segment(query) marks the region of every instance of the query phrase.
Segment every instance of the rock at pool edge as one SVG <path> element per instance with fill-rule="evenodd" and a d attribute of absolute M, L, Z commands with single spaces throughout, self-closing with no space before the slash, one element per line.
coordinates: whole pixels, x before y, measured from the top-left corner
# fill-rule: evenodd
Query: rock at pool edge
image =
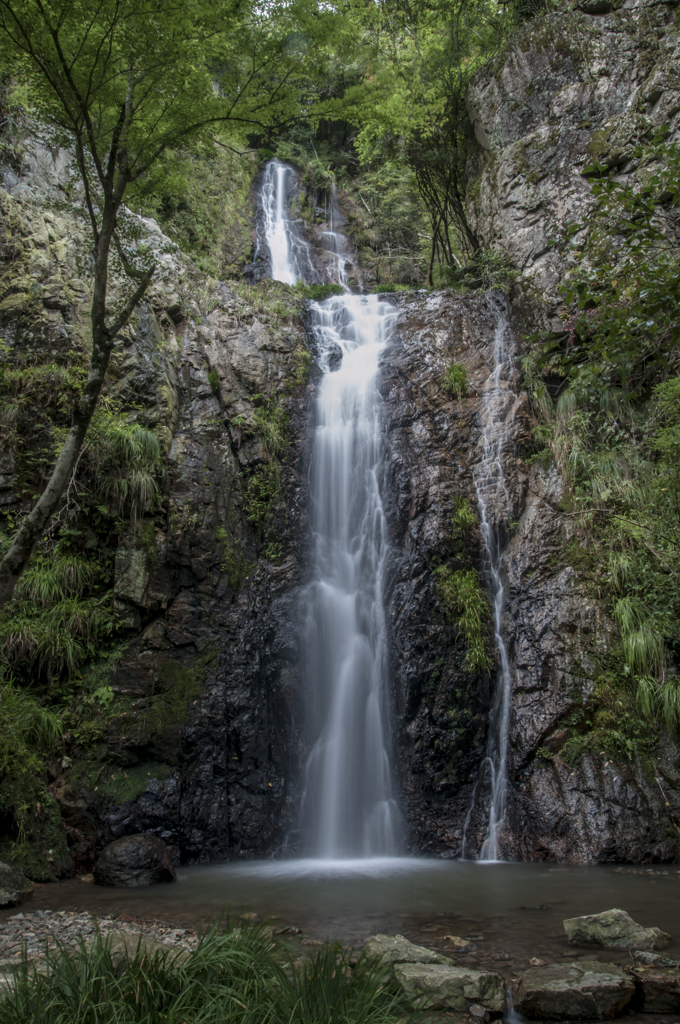
<path fill-rule="evenodd" d="M 151 834 L 138 834 L 123 837 L 111 843 L 101 851 L 94 867 L 94 879 L 96 884 L 111 887 L 140 887 L 162 882 L 171 882 L 176 880 L 176 873 L 166 846 L 161 840 Z"/>
<path fill-rule="evenodd" d="M 650 950 L 663 949 L 671 943 L 671 936 L 655 927 L 645 928 L 634 921 L 626 912 L 619 909 L 614 909 L 597 914 L 563 920 L 563 925 L 570 944 L 577 945 L 619 949 Z"/>
<path fill-rule="evenodd" d="M 34 891 L 34 884 L 22 874 L 7 864 L 0 862 L 0 907 L 8 907 L 20 905 L 30 898 Z"/>
<path fill-rule="evenodd" d="M 398 964 L 394 964 L 394 976 L 413 1008 L 418 1010 L 431 1009 L 448 1009 L 465 1012 L 475 1003 L 497 1014 L 505 1009 L 505 983 L 498 974 L 437 964 L 407 963 Z"/>
<path fill-rule="evenodd" d="M 583 961 L 573 964 L 555 964 L 528 970 L 520 978 L 514 1001 L 514 1008 L 528 1018 L 542 1020 L 599 1020 L 620 1016 L 630 1004 L 635 992 L 635 983 L 618 965 L 601 963 L 597 961 Z"/>

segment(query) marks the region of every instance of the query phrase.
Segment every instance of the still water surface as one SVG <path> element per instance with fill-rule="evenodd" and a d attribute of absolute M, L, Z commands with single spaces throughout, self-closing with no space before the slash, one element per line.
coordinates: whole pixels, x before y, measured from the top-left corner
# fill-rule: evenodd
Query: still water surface
<path fill-rule="evenodd" d="M 561 865 L 466 862 L 402 858 L 383 858 L 351 861 L 267 861 L 180 868 L 178 883 L 135 890 L 105 889 L 76 880 L 41 886 L 25 909 L 74 909 L 160 920 L 197 927 L 224 914 L 256 913 L 280 928 L 295 926 L 303 930 L 299 940 L 336 938 L 358 946 L 373 932 L 399 933 L 447 953 L 446 935 L 478 936 L 479 953 L 467 956 L 466 962 L 508 973 L 537 956 L 550 962 L 581 955 L 592 958 L 593 954 L 567 946 L 561 922 L 564 918 L 616 908 L 625 909 L 640 925 L 660 927 L 674 935 L 670 955 L 680 955 L 680 870 L 675 867 L 577 867 Z M 629 955 L 600 951 L 599 959 L 627 961 Z"/>

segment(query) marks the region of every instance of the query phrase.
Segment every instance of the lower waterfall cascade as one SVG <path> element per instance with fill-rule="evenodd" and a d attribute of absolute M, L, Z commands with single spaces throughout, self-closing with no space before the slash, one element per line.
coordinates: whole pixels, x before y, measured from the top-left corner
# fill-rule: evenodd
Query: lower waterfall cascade
<path fill-rule="evenodd" d="M 310 324 L 323 376 L 319 382 L 311 470 L 312 578 L 305 597 L 306 648 L 312 692 L 309 724 L 311 752 L 305 770 L 301 814 L 306 854 L 322 858 L 387 856 L 399 853 L 400 822 L 389 752 L 388 677 L 385 611 L 383 597 L 388 541 L 381 492 L 384 455 L 380 419 L 380 397 L 375 385 L 380 357 L 389 339 L 396 309 L 376 296 L 353 295 L 348 291 L 343 237 L 330 226 L 322 235 L 332 257 L 332 269 L 345 294 L 310 304 Z M 297 239 L 298 256 L 293 255 L 292 233 L 284 191 L 289 168 L 272 160 L 265 170 L 262 196 L 272 276 L 291 284 L 302 278 L 299 250 L 304 243 Z"/>

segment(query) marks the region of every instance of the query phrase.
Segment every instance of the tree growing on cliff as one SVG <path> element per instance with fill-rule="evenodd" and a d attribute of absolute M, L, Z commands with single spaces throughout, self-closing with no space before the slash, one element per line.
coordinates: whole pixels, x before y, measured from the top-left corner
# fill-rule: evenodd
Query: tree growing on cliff
<path fill-rule="evenodd" d="M 460 260 L 473 259 L 480 246 L 474 230 L 467 217 L 465 199 L 470 126 L 465 100 L 470 78 L 491 60 L 514 23 L 514 10 L 487 0 L 393 0 L 378 4 L 355 3 L 351 11 L 363 42 L 365 73 L 361 84 L 348 88 L 338 107 L 359 129 L 356 146 L 363 164 L 381 166 L 390 159 L 409 166 L 421 198 L 429 213 L 431 236 L 428 277 L 431 286 L 435 262 L 446 267 L 460 267 Z"/>
<path fill-rule="evenodd" d="M 93 274 L 91 314 L 91 352 L 88 376 L 73 411 L 72 425 L 42 495 L 22 523 L 0 565 L 0 608 L 7 602 L 34 549 L 59 505 L 74 469 L 101 392 L 114 342 L 149 288 L 155 268 L 148 258 L 120 235 L 122 204 L 157 191 L 178 167 L 177 150 L 185 152 L 212 145 L 220 134 L 223 144 L 272 124 L 282 124 L 299 114 L 299 92 L 318 43 L 325 41 L 330 15 L 319 16 L 315 4 L 306 0 L 257 7 L 251 0 L 77 0 L 0 0 L 0 59 L 28 88 L 30 101 L 42 120 L 54 129 L 56 142 L 74 150 L 92 237 Z M 113 311 L 107 298 L 112 246 L 130 283 L 128 296 Z"/>

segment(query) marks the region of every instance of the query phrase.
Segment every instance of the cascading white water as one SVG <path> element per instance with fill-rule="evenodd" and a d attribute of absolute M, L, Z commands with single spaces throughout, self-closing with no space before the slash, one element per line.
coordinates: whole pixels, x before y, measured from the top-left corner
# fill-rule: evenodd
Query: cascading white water
<path fill-rule="evenodd" d="M 326 858 L 396 855 L 399 849 L 400 817 L 395 799 L 386 723 L 388 666 L 383 588 L 389 549 L 381 492 L 384 452 L 377 378 L 380 355 L 388 341 L 396 310 L 376 297 L 346 293 L 310 306 L 310 322 L 323 375 L 319 383 L 311 471 L 312 572 L 306 600 L 307 653 L 313 705 L 310 709 L 310 755 L 306 766 L 301 820 L 309 855 Z M 291 230 L 285 195 L 286 177 L 277 161 L 270 162 L 265 172 L 262 201 L 273 277 L 291 283 L 301 278 L 300 263 L 291 253 Z M 347 289 L 343 237 L 331 227 L 327 237 L 337 270 L 337 282 Z"/>
<path fill-rule="evenodd" d="M 502 572 L 502 548 L 511 514 L 511 500 L 504 475 L 504 463 L 508 450 L 512 445 L 510 428 L 520 401 L 511 386 L 516 382 L 517 372 L 514 366 L 515 347 L 505 308 L 498 310 L 498 320 L 494 336 L 493 369 L 484 386 L 481 411 L 482 437 L 481 441 L 482 457 L 473 470 L 484 548 L 485 567 L 489 577 L 495 639 L 500 662 L 493 703 L 490 715 L 486 754 L 480 769 L 480 777 L 466 821 L 463 836 L 462 856 L 465 856 L 466 834 L 481 783 L 487 775 L 490 789 L 487 832 L 478 857 L 483 861 L 499 860 L 499 838 L 506 814 L 508 753 L 512 689 L 511 667 L 503 634 L 503 620 L 505 593 Z"/>
<path fill-rule="evenodd" d="M 270 267 L 270 276 L 274 279 L 291 285 L 307 278 L 311 281 L 314 277 L 308 247 L 297 231 L 290 215 L 289 204 L 290 200 L 289 193 L 290 183 L 294 176 L 293 169 L 277 160 L 272 160 L 266 165 L 263 177 L 261 193 L 262 226 L 265 245 L 269 255 Z M 258 239 L 258 249 L 262 239 Z"/>

